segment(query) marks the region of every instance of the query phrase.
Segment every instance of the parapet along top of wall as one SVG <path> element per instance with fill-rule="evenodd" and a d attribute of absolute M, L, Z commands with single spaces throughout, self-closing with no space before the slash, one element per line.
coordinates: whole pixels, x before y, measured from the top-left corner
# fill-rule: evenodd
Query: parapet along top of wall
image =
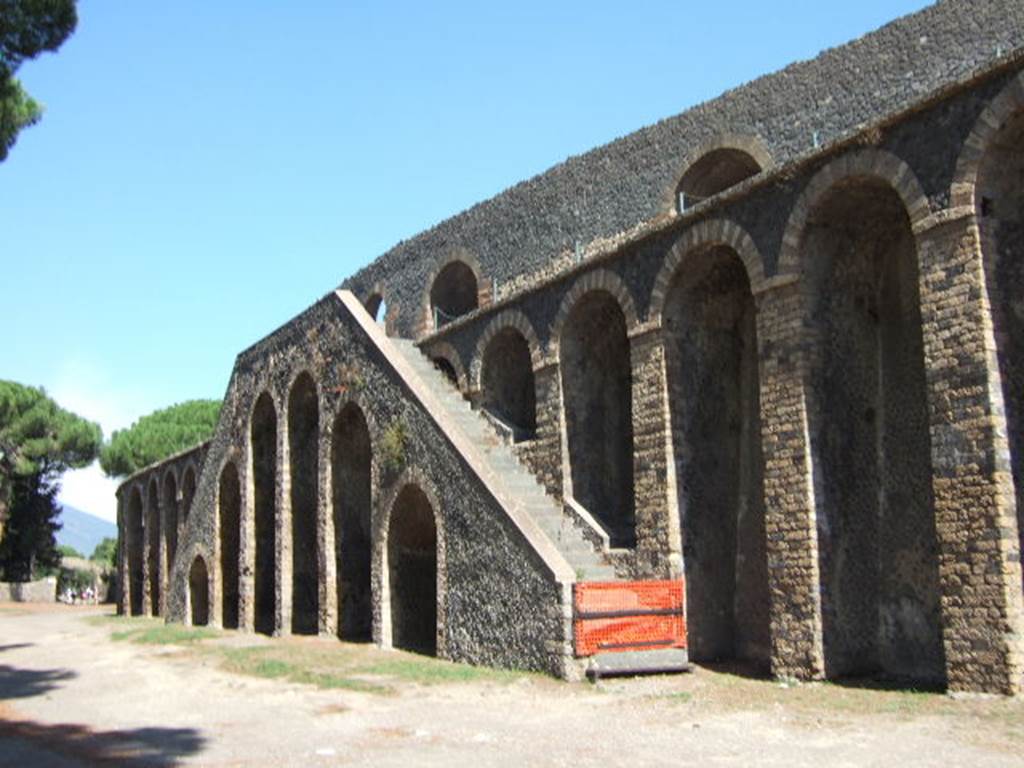
<path fill-rule="evenodd" d="M 745 138 L 757 144 L 775 168 L 855 133 L 863 127 L 927 101 L 952 85 L 965 83 L 1017 56 L 1024 33 L 1024 5 L 993 0 L 949 0 L 898 20 L 862 38 L 732 90 L 715 99 L 567 161 L 457 215 L 396 246 L 342 284 L 364 299 L 383 285 L 400 335 L 408 335 L 419 319 L 421 293 L 440 259 L 456 250 L 477 258 L 485 281 L 497 281 L 505 289 L 514 288 L 519 278 L 547 268 L 552 262 L 596 240 L 614 237 L 675 208 L 674 191 L 696 148 L 715 145 L 722 137 Z"/>

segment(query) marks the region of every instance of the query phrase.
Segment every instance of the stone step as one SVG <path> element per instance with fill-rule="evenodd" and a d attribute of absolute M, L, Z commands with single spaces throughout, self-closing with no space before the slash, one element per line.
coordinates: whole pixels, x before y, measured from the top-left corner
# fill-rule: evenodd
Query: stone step
<path fill-rule="evenodd" d="M 653 650 L 612 652 L 602 652 L 590 657 L 586 674 L 593 679 L 615 676 L 632 676 L 646 674 L 666 674 L 687 672 L 691 670 L 687 650 L 679 648 L 666 648 Z"/>
<path fill-rule="evenodd" d="M 536 477 L 521 463 L 511 447 L 484 416 L 478 412 L 409 339 L 391 339 L 419 377 L 437 398 L 449 417 L 478 448 L 499 481 L 516 500 L 516 508 L 533 519 L 559 550 L 576 573 L 578 579 L 597 581 L 609 581 L 617 579 L 614 570 L 563 514 L 559 506 L 547 493 Z"/>

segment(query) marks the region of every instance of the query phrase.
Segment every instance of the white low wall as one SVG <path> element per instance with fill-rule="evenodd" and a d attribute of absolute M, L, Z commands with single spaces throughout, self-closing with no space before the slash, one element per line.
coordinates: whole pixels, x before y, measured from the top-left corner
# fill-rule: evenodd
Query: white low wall
<path fill-rule="evenodd" d="M 55 577 L 50 577 L 32 582 L 22 582 L 8 583 L 0 582 L 0 602 L 29 602 L 38 603 L 55 602 L 57 581 Z"/>

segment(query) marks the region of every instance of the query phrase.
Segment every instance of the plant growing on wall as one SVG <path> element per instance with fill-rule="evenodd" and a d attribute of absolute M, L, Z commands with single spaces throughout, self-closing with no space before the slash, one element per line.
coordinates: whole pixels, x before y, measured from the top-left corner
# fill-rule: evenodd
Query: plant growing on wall
<path fill-rule="evenodd" d="M 385 429 L 381 439 L 380 449 L 383 465 L 389 472 L 398 472 L 405 463 L 405 455 L 407 444 L 407 435 L 406 426 L 403 420 L 396 420 Z"/>

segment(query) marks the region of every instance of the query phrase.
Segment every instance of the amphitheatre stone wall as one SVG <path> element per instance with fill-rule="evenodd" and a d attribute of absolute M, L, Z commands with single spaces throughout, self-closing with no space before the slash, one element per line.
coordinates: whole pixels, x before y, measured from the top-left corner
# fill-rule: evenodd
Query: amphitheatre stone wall
<path fill-rule="evenodd" d="M 978 0 L 969 3 L 946 1 L 893 22 L 867 36 L 733 89 L 714 99 L 566 161 L 399 244 L 342 284 L 364 299 L 377 292 L 386 301 L 390 325 L 398 336 L 411 336 L 427 324 L 427 294 L 438 265 L 456 257 L 476 260 L 482 285 L 490 293 L 496 281 L 500 297 L 571 267 L 578 252 L 675 213 L 675 188 L 686 169 L 717 146 L 736 147 L 761 159 L 762 167 L 783 167 L 857 134 L 863 126 L 886 120 L 938 96 L 954 85 L 970 82 L 1016 51 L 1024 30 L 1024 7 L 1011 0 Z M 953 148 L 958 138 L 938 133 L 931 140 Z"/>
<path fill-rule="evenodd" d="M 175 620 L 205 618 L 192 595 L 247 630 L 338 632 L 338 594 L 360 593 L 335 567 L 368 559 L 356 552 L 333 558 L 335 531 L 358 525 L 333 519 L 330 505 L 365 510 L 373 639 L 463 660 L 572 674 L 569 586 L 586 579 L 566 566 L 582 545 L 535 531 L 529 509 L 493 491 L 474 453 L 394 357 L 398 337 L 413 338 L 556 501 L 564 520 L 621 580 L 685 579 L 690 657 L 698 661 L 742 659 L 783 677 L 826 678 L 866 675 L 955 689 L 1016 693 L 1024 683 L 1023 491 L 1024 270 L 1021 266 L 1021 183 L 1024 154 L 1024 52 L 1019 47 L 1024 9 L 1015 3 L 949 1 L 569 162 L 400 245 L 296 319 L 239 356 L 167 588 L 150 576 L 163 557 L 146 532 L 161 466 L 132 477 L 120 491 L 126 546 L 122 568 L 145 588 L 126 596 L 124 611 L 163 610 Z M 358 411 L 367 427 L 338 451 L 340 415 Z M 589 205 L 577 229 L 567 228 L 578 180 L 586 176 Z M 399 423 L 404 436 L 401 466 L 385 470 Z M 435 643 L 408 628 L 425 623 L 436 628 Z M 383 301 L 389 307 L 381 329 L 369 321 Z M 435 606 L 429 616 L 395 604 Z M 436 592 L 418 593 L 436 572 Z M 344 456 L 367 457 L 362 471 Z M 564 238 L 583 243 L 577 257 Z"/>
<path fill-rule="evenodd" d="M 572 574 L 554 573 L 478 477 L 474 477 L 432 417 L 407 391 L 403 380 L 333 293 L 304 313 L 238 357 L 216 433 L 207 450 L 188 527 L 181 541 L 162 614 L 182 622 L 194 619 L 187 575 L 197 560 L 206 576 L 209 623 L 271 634 L 316 634 L 402 645 L 394 635 L 405 614 L 390 604 L 402 595 L 387 582 L 394 579 L 389 524 L 410 489 L 428 502 L 436 539 L 436 654 L 471 663 L 534 669 L 564 676 L 569 658 L 564 583 Z M 349 412 L 360 413 L 372 448 L 366 481 L 372 497 L 360 537 L 369 577 L 365 599 L 373 632 L 362 635 L 345 630 L 340 539 L 354 531 L 337 518 L 338 490 L 332 476 L 352 476 L 335 447 L 345 439 Z M 305 436 L 313 450 L 296 461 L 294 412 L 298 387 L 307 379 L 315 385 L 316 431 Z M 224 543 L 225 473 L 238 476 L 234 516 L 241 531 L 230 552 Z M 265 401 L 274 422 L 270 462 L 263 466 L 256 447 L 258 412 Z M 155 481 L 165 469 L 161 466 L 135 475 L 121 490 L 122 498 Z M 295 565 L 310 563 L 314 595 L 305 594 Z M 313 493 L 305 498 L 294 494 L 298 475 L 312 473 Z M 270 531 L 259 530 L 263 504 L 269 507 Z M 226 563 L 241 563 L 230 584 L 225 582 Z M 269 595 L 261 596 L 258 577 L 268 579 Z M 125 612 L 141 612 L 126 604 Z"/>

